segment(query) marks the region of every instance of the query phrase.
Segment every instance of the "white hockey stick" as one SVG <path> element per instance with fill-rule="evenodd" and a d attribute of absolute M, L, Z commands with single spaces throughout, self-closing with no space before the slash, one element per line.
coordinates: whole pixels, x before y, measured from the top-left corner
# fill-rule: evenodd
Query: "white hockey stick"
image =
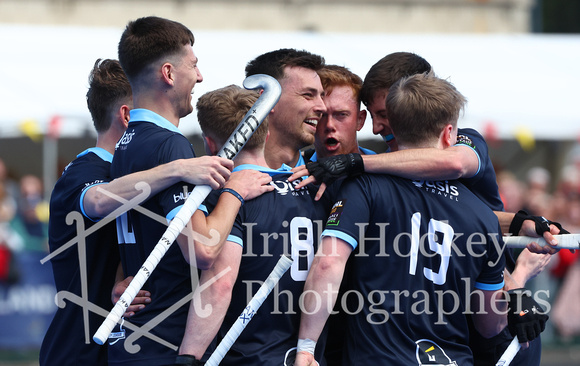
<path fill-rule="evenodd" d="M 210 357 L 205 363 L 206 366 L 217 366 L 223 359 L 226 354 L 235 342 L 244 329 L 278 282 L 282 276 L 292 264 L 292 260 L 283 254 L 270 274 L 257 292 L 252 298 L 242 313 L 228 331 Z"/>
<path fill-rule="evenodd" d="M 580 249 L 580 234 L 562 234 L 560 235 L 554 235 L 555 239 L 558 241 L 558 245 L 555 246 L 548 244 L 544 238 L 536 238 L 524 236 L 504 236 L 503 239 L 507 247 L 512 248 L 525 248 L 529 244 L 533 242 L 537 242 L 541 246 L 549 246 L 560 249 Z"/>
<path fill-rule="evenodd" d="M 509 366 L 510 364 L 517 354 L 521 347 L 521 346 L 518 340 L 517 335 L 511 342 L 498 361 L 497 360 L 496 366 Z"/>
<path fill-rule="evenodd" d="M 115 325 L 122 316 L 169 248 L 186 225 L 195 211 L 211 191 L 211 187 L 207 185 L 201 185 L 195 187 L 150 254 L 125 291 L 95 334 L 92 339 L 100 345 L 104 344 Z M 277 80 L 267 75 L 257 74 L 249 77 L 244 80 L 243 84 L 246 89 L 264 89 L 263 93 L 244 117 L 217 155 L 224 158 L 233 159 L 242 148 L 279 100 L 281 93 L 281 87 Z"/>

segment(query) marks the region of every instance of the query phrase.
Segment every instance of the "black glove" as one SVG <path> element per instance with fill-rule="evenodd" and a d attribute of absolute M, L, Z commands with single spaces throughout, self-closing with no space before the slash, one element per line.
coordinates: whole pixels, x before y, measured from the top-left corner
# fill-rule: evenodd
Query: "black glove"
<path fill-rule="evenodd" d="M 178 355 L 176 358 L 175 362 L 175 366 L 202 366 L 205 364 L 199 360 L 196 359 L 195 356 L 191 355 Z"/>
<path fill-rule="evenodd" d="M 510 233 L 515 236 L 519 235 L 522 225 L 525 220 L 530 220 L 534 221 L 536 233 L 542 238 L 544 232 L 550 231 L 550 225 L 554 225 L 560 230 L 560 234 L 567 234 L 571 233 L 564 229 L 560 223 L 548 220 L 542 216 L 537 216 L 529 215 L 525 210 L 519 210 L 515 215 L 510 225 L 509 230 Z"/>
<path fill-rule="evenodd" d="M 508 319 L 508 328 L 512 336 L 517 336 L 520 343 L 531 341 L 540 335 L 545 328 L 545 324 L 549 317 L 544 310 L 531 296 L 531 291 L 521 288 L 508 291 L 509 304 Z"/>
<path fill-rule="evenodd" d="M 318 183 L 324 183 L 329 185 L 337 179 L 341 177 L 351 177 L 364 173 L 364 164 L 361 155 L 357 153 L 351 153 L 349 154 L 337 155 L 326 158 L 322 158 L 314 162 L 309 162 L 306 166 L 310 174 L 314 176 Z"/>

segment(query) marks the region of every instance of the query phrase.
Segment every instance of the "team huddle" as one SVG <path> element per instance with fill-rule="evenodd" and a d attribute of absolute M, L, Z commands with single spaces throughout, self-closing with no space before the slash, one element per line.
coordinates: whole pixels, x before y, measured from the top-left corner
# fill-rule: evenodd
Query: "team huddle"
<path fill-rule="evenodd" d="M 522 345 L 512 365 L 540 365 L 541 334 L 547 320 L 547 299 L 525 289 L 525 283 L 542 269 L 539 259 L 536 268 L 517 264 L 534 256 L 548 257 L 557 250 L 532 243 L 516 257 L 502 242 L 507 234 L 541 237 L 556 245 L 553 235 L 567 232 L 557 223 L 523 212 L 504 212 L 486 142 L 476 130 L 456 126 L 467 100 L 450 82 L 437 77 L 428 61 L 408 51 L 393 53 L 376 62 L 363 79 L 342 66 L 326 64 L 323 57 L 303 50 L 281 49 L 262 54 L 247 63 L 245 76 L 269 75 L 282 87 L 278 101 L 232 161 L 216 154 L 259 100 L 262 92 L 231 85 L 201 95 L 195 107 L 207 154 L 197 158 L 189 140 L 179 130 L 180 119 L 193 112 L 192 95 L 195 84 L 202 82 L 192 32 L 181 23 L 158 17 L 143 17 L 128 23 L 118 44 L 118 60 L 97 60 L 89 77 L 87 102 L 98 135 L 96 146 L 83 151 L 66 168 L 53 190 L 50 205 L 49 239 L 55 283 L 59 294 L 75 294 L 79 301 L 61 304 L 41 346 L 40 365 L 203 365 L 239 318 L 248 323 L 218 364 L 227 365 L 495 365 L 515 336 Z M 195 187 L 203 185 L 213 188 L 146 280 L 103 346 L 93 343 L 92 336 L 148 257 Z M 256 312 L 247 305 L 283 255 L 293 261 Z M 384 138 L 386 152 L 376 153 L 358 145 L 357 135 L 370 112 L 374 133 Z"/>

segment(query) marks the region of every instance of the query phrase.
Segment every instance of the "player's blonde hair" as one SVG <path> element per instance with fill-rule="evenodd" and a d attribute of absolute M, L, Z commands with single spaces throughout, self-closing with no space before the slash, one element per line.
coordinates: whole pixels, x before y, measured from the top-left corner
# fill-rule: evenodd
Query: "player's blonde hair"
<path fill-rule="evenodd" d="M 247 90 L 236 85 L 231 85 L 226 87 L 211 91 L 206 93 L 199 98 L 196 106 L 198 120 L 203 133 L 222 145 L 242 120 L 246 114 L 259 97 L 259 92 L 254 90 Z M 243 149 L 254 149 L 263 147 L 265 143 L 268 130 L 268 122 L 266 118 L 263 122 L 256 130 Z"/>
<path fill-rule="evenodd" d="M 386 102 L 387 117 L 394 134 L 399 143 L 418 144 L 437 139 L 445 126 L 451 124 L 456 128 L 458 118 L 466 103 L 466 98 L 449 82 L 437 77 L 430 72 L 403 78 L 394 84 L 389 90 Z"/>

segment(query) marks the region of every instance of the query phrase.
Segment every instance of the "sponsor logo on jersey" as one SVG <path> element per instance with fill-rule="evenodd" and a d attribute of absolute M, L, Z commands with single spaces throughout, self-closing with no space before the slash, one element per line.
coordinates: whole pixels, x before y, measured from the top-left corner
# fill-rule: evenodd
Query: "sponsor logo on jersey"
<path fill-rule="evenodd" d="M 135 134 L 134 129 L 130 130 L 132 131 L 125 131 L 125 132 L 121 138 L 117 143 L 115 149 L 119 149 L 124 150 L 126 149 L 126 146 L 123 146 L 128 144 L 131 142 L 132 138 Z"/>
<path fill-rule="evenodd" d="M 456 144 L 459 144 L 468 146 L 474 149 L 475 149 L 475 145 L 471 139 L 468 136 L 464 135 L 458 135 Z"/>
<path fill-rule="evenodd" d="M 346 203 L 346 199 L 342 199 L 342 200 L 337 201 L 333 206 L 330 212 L 327 222 L 327 226 L 336 226 L 339 224 L 342 213 L 344 208 L 344 204 Z"/>
<path fill-rule="evenodd" d="M 187 189 L 187 186 L 183 186 L 183 191 L 178 194 L 175 194 L 173 195 L 174 203 L 178 203 L 180 201 L 184 201 L 188 198 L 190 193 Z"/>
<path fill-rule="evenodd" d="M 97 184 L 103 183 L 106 181 L 104 180 L 96 180 L 92 182 L 89 182 L 85 183 L 85 185 L 83 189 L 83 191 Z"/>
<path fill-rule="evenodd" d="M 427 365 L 440 366 L 456 366 L 457 362 L 450 359 L 442 348 L 434 342 L 430 340 L 426 339 L 421 339 L 415 342 L 417 346 L 416 349 L 416 358 L 419 366 Z"/>
<path fill-rule="evenodd" d="M 298 189 L 294 188 L 301 182 L 301 179 L 298 179 L 292 182 L 288 182 L 287 180 L 276 180 L 269 183 L 272 185 L 277 193 L 284 196 L 290 193 L 294 196 L 300 196 L 309 194 L 308 188 L 304 187 Z"/>
<path fill-rule="evenodd" d="M 458 201 L 459 193 L 457 186 L 451 184 L 447 181 L 436 181 L 416 180 L 411 181 L 416 187 L 424 190 L 432 194 L 436 194 L 442 197 L 451 199 L 452 200 Z"/>

